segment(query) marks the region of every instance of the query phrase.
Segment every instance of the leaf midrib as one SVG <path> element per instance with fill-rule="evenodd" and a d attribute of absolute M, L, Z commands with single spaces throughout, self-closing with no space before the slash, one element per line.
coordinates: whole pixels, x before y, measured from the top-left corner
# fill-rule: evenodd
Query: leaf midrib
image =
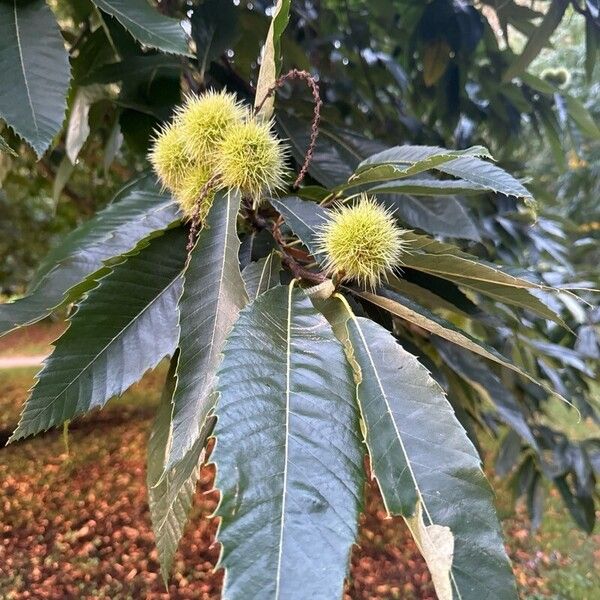
<path fill-rule="evenodd" d="M 350 316 L 354 323 L 360 336 L 362 344 L 368 357 L 371 367 L 375 375 L 378 387 L 385 402 L 387 411 L 388 412 L 405 458 L 406 464 L 412 479 L 420 502 L 429 521 L 429 525 L 433 525 L 434 523 L 429 511 L 410 461 L 401 435 L 396 423 L 388 398 L 387 394 L 383 386 L 369 348 L 359 323 L 354 314 L 350 311 Z M 460 600 L 462 597 L 453 573 L 453 566 L 451 566 L 450 575 L 453 585 L 457 592 Z M 382 496 L 386 510 L 390 514 L 385 498 Z"/>
<path fill-rule="evenodd" d="M 281 521 L 278 554 L 278 561 L 276 577 L 276 584 L 275 599 L 279 599 L 281 575 L 281 571 L 283 552 L 282 554 L 285 520 L 285 511 L 287 488 L 288 466 L 289 438 L 289 417 L 290 411 L 291 381 L 291 317 L 292 297 L 294 281 L 289 285 L 288 298 L 287 319 L 286 342 L 286 388 L 285 427 L 285 441 L 284 462 L 282 503 L 280 521 Z"/>
<path fill-rule="evenodd" d="M 122 329 L 106 343 L 104 347 L 98 351 L 96 355 L 91 359 L 85 367 L 78 372 L 78 373 L 60 393 L 56 395 L 53 399 L 55 399 L 65 394 L 70 387 L 76 382 L 105 351 L 135 323 L 146 313 L 149 308 L 155 304 L 172 286 L 181 275 L 180 271 L 150 302 L 146 304 L 140 312 Z"/>
<path fill-rule="evenodd" d="M 174 47 L 171 40 L 163 37 L 154 31 L 149 29 L 139 22 L 136 21 L 122 12 L 112 3 L 107 1 L 107 4 L 124 20 L 138 27 L 143 30 L 147 33 L 152 37 L 157 38 L 171 47 Z"/>
<path fill-rule="evenodd" d="M 39 129 L 31 95 L 28 81 L 25 69 L 23 53 L 19 30 L 17 7 L 17 0 L 13 0 L 13 8 L 15 24 L 15 30 L 16 36 L 21 69 L 26 90 L 34 126 L 37 134 L 39 135 Z"/>

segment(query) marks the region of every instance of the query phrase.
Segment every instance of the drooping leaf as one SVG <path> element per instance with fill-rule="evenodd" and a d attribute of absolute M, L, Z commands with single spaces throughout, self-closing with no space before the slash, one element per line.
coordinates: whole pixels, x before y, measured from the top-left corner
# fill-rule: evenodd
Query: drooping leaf
<path fill-rule="evenodd" d="M 195 443 L 177 467 L 170 470 L 163 476 L 170 431 L 172 407 L 171 401 L 175 383 L 175 371 L 177 358 L 173 357 L 158 410 L 148 442 L 147 481 L 149 508 L 163 580 L 167 583 L 175 554 L 189 516 L 200 471 L 200 465 L 203 448 L 201 443 Z"/>
<path fill-rule="evenodd" d="M 393 275 L 389 275 L 385 284 L 388 287 L 404 296 L 408 296 L 424 306 L 431 309 L 440 309 L 457 313 L 467 317 L 473 316 L 471 310 L 471 314 L 464 312 L 462 308 L 458 306 L 451 301 L 438 295 L 436 292 L 410 281 L 405 278 Z M 473 304 L 474 309 L 478 308 Z"/>
<path fill-rule="evenodd" d="M 149 47 L 158 49 L 168 53 L 184 55 L 189 55 L 186 35 L 178 20 L 163 15 L 145 0 L 92 0 L 97 7 L 114 17 L 130 32 L 132 36 L 142 44 Z"/>
<path fill-rule="evenodd" d="M 150 245 L 117 266 L 88 293 L 71 318 L 69 328 L 57 342 L 52 355 L 47 359 L 29 398 L 26 403 L 17 428 L 10 439 L 14 441 L 53 427 L 95 408 L 102 407 L 111 397 L 120 395 L 143 376 L 146 371 L 155 367 L 164 357 L 173 353 L 177 342 L 177 300 L 181 292 L 185 256 L 186 236 L 182 229 L 176 229 L 152 241 Z"/>
<path fill-rule="evenodd" d="M 568 404 L 566 399 L 543 383 L 538 381 L 527 372 L 518 367 L 492 347 L 456 327 L 448 321 L 434 314 L 410 299 L 388 290 L 380 290 L 380 295 L 365 291 L 353 290 L 355 294 L 401 318 L 413 323 L 434 334 L 513 371 L 544 389 L 549 395 L 556 395 Z"/>
<path fill-rule="evenodd" d="M 402 257 L 402 265 L 408 267 L 436 274 L 441 277 L 446 276 L 450 278 L 455 277 L 525 289 L 536 289 L 540 290 L 549 289 L 539 284 L 508 273 L 497 266 L 462 251 L 453 245 L 437 241 L 429 237 L 408 232 L 404 236 L 410 247 L 410 252 L 406 252 Z"/>
<path fill-rule="evenodd" d="M 537 443 L 523 412 L 512 392 L 504 386 L 499 378 L 480 361 L 468 353 L 444 340 L 434 338 L 433 343 L 444 359 L 445 363 L 464 379 L 483 397 L 487 397 L 494 406 L 502 420 L 518 433 L 532 448 L 537 449 Z"/>
<path fill-rule="evenodd" d="M 442 196 L 460 194 L 464 195 L 480 193 L 486 189 L 482 186 L 466 180 L 441 180 L 430 178 L 426 179 L 403 179 L 378 185 L 369 189 L 371 192 L 379 194 L 406 194 L 430 196 Z"/>
<path fill-rule="evenodd" d="M 62 304 L 76 300 L 87 289 L 93 286 L 92 275 L 103 267 L 105 261 L 128 252 L 178 222 L 178 210 L 170 195 L 160 192 L 154 176 L 145 176 L 132 182 L 120 191 L 111 205 L 67 236 L 62 243 L 49 253 L 34 276 L 28 295 L 11 303 L 0 304 L 0 336 L 17 327 L 35 322 L 45 317 Z"/>
<path fill-rule="evenodd" d="M 375 167 L 386 165 L 409 165 L 418 166 L 419 170 L 415 174 L 429 169 L 462 156 L 475 156 L 484 157 L 490 159 L 492 158 L 488 150 L 482 146 L 476 146 L 463 150 L 453 150 L 432 146 L 402 145 L 404 146 L 396 146 L 373 155 L 362 161 L 356 170 L 357 175 Z"/>
<path fill-rule="evenodd" d="M 559 323 L 564 326 L 562 319 L 548 305 L 532 294 L 530 290 L 501 284 L 464 278 L 454 275 L 450 279 L 460 286 L 469 289 L 498 301 L 514 306 L 530 310 L 545 318 Z"/>
<path fill-rule="evenodd" d="M 261 60 L 261 66 L 256 87 L 256 97 L 255 106 L 258 106 L 265 98 L 269 90 L 279 75 L 282 60 L 281 55 L 281 37 L 288 23 L 291 0 L 277 0 L 276 4 L 273 9 L 273 15 L 263 50 Z M 274 107 L 274 99 L 272 96 L 264 102 L 260 111 L 260 115 L 267 119 L 271 117 Z"/>
<path fill-rule="evenodd" d="M 488 190 L 501 193 L 510 196 L 529 199 L 533 196 L 519 181 L 502 169 L 490 163 L 474 157 L 462 157 L 435 167 L 439 171 L 481 186 Z"/>
<path fill-rule="evenodd" d="M 516 589 L 494 511 L 491 491 L 482 471 L 477 453 L 457 419 L 442 390 L 416 358 L 398 345 L 390 333 L 370 320 L 349 314 L 347 324 L 353 359 L 359 372 L 358 398 L 366 428 L 366 440 L 370 455 L 373 473 L 378 482 L 387 511 L 391 514 L 404 516 L 413 530 L 417 529 L 417 541 L 431 568 L 440 598 L 456 597 L 465 600 L 479 600 L 483 598 L 516 599 Z M 454 542 L 450 573 L 447 573 L 450 534 Z M 438 552 L 434 552 L 431 536 L 438 535 Z M 422 509 L 423 526 L 414 522 Z M 453 591 L 453 596 L 448 595 L 449 585 Z M 430 536 L 425 544 L 422 536 Z M 440 546 L 439 533 L 444 543 Z"/>
<path fill-rule="evenodd" d="M 290 285 L 276 287 L 263 294 L 242 311 L 225 347 L 223 363 L 219 372 L 219 391 L 218 418 L 214 434 L 217 440 L 213 458 L 217 466 L 216 487 L 222 492 L 217 514 L 222 518 L 218 538 L 223 546 L 221 564 L 226 570 L 223 596 L 232 600 L 249 598 L 298 600 L 308 598 L 341 598 L 348 565 L 350 548 L 355 538 L 363 485 L 362 448 L 353 377 L 342 348 L 324 317 L 317 312 L 303 291 Z"/>
<path fill-rule="evenodd" d="M 17 0 L 0 1 L 0 69 L 3 79 L 0 89 L 0 116 L 23 138 L 33 147 L 38 157 L 42 156 L 60 130 L 64 119 L 70 76 L 68 55 L 52 12 L 44 0 L 36 0 L 25 2 Z"/>
<path fill-rule="evenodd" d="M 268 256 L 250 264 L 242 270 L 242 276 L 248 296 L 251 301 L 255 299 L 260 295 L 271 288 L 280 283 L 280 273 L 282 265 L 280 253 L 275 252 L 271 252 Z"/>
<path fill-rule="evenodd" d="M 62 160 L 56 172 L 52 188 L 52 193 L 54 205 L 56 206 L 65 187 L 70 179 L 74 169 L 74 166 L 69 159 L 69 157 L 65 155 Z"/>
<path fill-rule="evenodd" d="M 454 161 L 459 157 L 467 157 L 484 164 L 489 164 L 473 157 L 481 157 L 491 158 L 489 152 L 483 146 L 476 146 L 463 150 L 451 150 L 430 146 L 415 146 L 408 145 L 394 147 L 371 156 L 360 163 L 354 175 L 347 182 L 336 189 L 341 191 L 368 183 L 389 181 L 413 176 L 438 167 L 446 163 Z"/>
<path fill-rule="evenodd" d="M 208 216 L 206 225 L 199 235 L 184 273 L 184 290 L 179 302 L 180 320 L 179 358 L 176 376 L 177 382 L 173 398 L 172 432 L 168 456 L 167 467 L 172 467 L 181 460 L 199 438 L 214 403 L 213 393 L 216 371 L 220 362 L 225 340 L 240 310 L 248 300 L 239 268 L 238 253 L 240 245 L 236 229 L 236 222 L 240 205 L 240 194 L 232 192 L 217 194 Z"/>
<path fill-rule="evenodd" d="M 439 600 L 453 600 L 452 565 L 454 557 L 454 537 L 449 527 L 435 524 L 428 524 L 431 520 L 424 517 L 422 503 L 418 501 L 414 517 L 405 518 L 408 527 L 429 569 L 437 596 Z"/>

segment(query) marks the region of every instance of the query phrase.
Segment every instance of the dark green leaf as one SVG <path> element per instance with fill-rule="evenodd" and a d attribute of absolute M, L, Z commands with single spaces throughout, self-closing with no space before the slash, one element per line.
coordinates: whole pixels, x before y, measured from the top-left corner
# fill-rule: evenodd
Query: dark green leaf
<path fill-rule="evenodd" d="M 353 169 L 344 159 L 339 150 L 330 140 L 320 135 L 317 140 L 314 156 L 309 168 L 310 175 L 323 185 L 330 187 L 340 184 L 352 175 Z M 310 125 L 306 122 L 290 115 L 277 115 L 277 122 L 281 129 L 282 136 L 287 138 L 293 157 L 301 165 L 310 142 Z"/>
<path fill-rule="evenodd" d="M 379 198 L 380 202 L 394 211 L 394 216 L 400 219 L 406 224 L 436 235 L 480 241 L 480 235 L 477 227 L 462 204 L 455 197 L 431 198 L 417 198 L 407 195 L 384 195 Z M 379 194 L 378 190 L 371 190 Z"/>
<path fill-rule="evenodd" d="M 360 163 L 354 175 L 349 179 L 347 184 L 340 185 L 337 189 L 342 190 L 373 182 L 390 181 L 412 176 L 441 166 L 445 163 L 457 160 L 457 157 L 467 157 L 484 164 L 489 164 L 473 157 L 480 156 L 492 158 L 485 147 L 477 146 L 463 150 L 451 150 L 430 146 L 417 146 L 405 145 L 385 150 L 370 157 Z M 463 179 L 471 180 L 463 176 Z"/>
<path fill-rule="evenodd" d="M 148 80 L 152 80 L 154 77 L 166 74 L 177 78 L 182 68 L 182 63 L 177 57 L 160 54 L 155 55 L 141 56 L 132 56 L 123 61 L 107 63 L 101 66 L 87 74 L 81 82 L 82 85 L 111 83 L 121 81 L 129 81 L 133 78 L 139 78 L 142 76 Z"/>
<path fill-rule="evenodd" d="M 155 178 L 151 176 L 146 176 L 132 182 L 120 191 L 111 205 L 66 237 L 62 244 L 49 253 L 34 276 L 28 295 L 11 303 L 0 305 L 0 336 L 19 326 L 39 321 L 61 305 L 75 300 L 87 289 L 93 286 L 93 274 L 103 268 L 105 261 L 130 251 L 178 221 L 178 208 L 169 195 L 159 192 Z"/>
<path fill-rule="evenodd" d="M 131 34 L 135 38 L 143 45 L 170 53 L 185 55 L 189 55 L 186 36 L 181 25 L 176 19 L 170 18 L 161 14 L 145 0 L 92 0 L 96 6 L 117 19 Z"/>
<path fill-rule="evenodd" d="M 593 18 L 586 18 L 586 50 L 585 65 L 586 75 L 588 82 L 592 82 L 594 71 L 598 63 L 598 57 L 600 54 L 600 29 L 594 22 Z"/>
<path fill-rule="evenodd" d="M 179 303 L 180 317 L 179 359 L 176 377 L 177 383 L 173 397 L 172 431 L 167 466 L 172 467 L 183 458 L 203 432 L 208 416 L 214 405 L 213 391 L 216 371 L 220 362 L 225 340 L 240 310 L 248 300 L 239 268 L 238 253 L 240 245 L 236 230 L 236 223 L 240 205 L 239 193 L 227 192 L 217 194 L 207 219 L 207 224 L 200 233 L 191 254 L 185 272 L 184 290 Z"/>
<path fill-rule="evenodd" d="M 158 411 L 148 443 L 147 480 L 149 507 L 163 579 L 167 583 L 174 556 L 186 525 L 193 502 L 194 493 L 200 472 L 200 464 L 203 447 L 201 443 L 194 444 L 179 465 L 164 474 L 164 465 L 166 458 L 170 431 L 172 407 L 171 401 L 175 383 L 175 371 L 177 358 L 173 357 Z"/>
<path fill-rule="evenodd" d="M 196 44 L 196 52 L 202 76 L 206 70 L 211 60 L 216 59 L 229 48 L 233 46 L 238 35 L 238 18 L 239 12 L 233 2 L 224 2 L 220 0 L 205 0 L 200 4 L 195 6 L 191 18 L 192 36 Z"/>
<path fill-rule="evenodd" d="M 69 88 L 70 70 L 67 51 L 52 13 L 44 0 L 23 1 L 15 0 L 0 1 L 0 70 L 3 79 L 0 88 L 0 116 L 22 137 L 33 147 L 38 157 L 42 156 L 62 127 L 66 108 L 66 96 Z"/>
<path fill-rule="evenodd" d="M 501 269 L 492 263 L 488 263 L 474 256 L 461 251 L 456 246 L 444 243 L 425 236 L 412 233 L 406 233 L 405 238 L 410 244 L 410 252 L 406 252 L 402 257 L 402 266 L 428 272 L 454 280 L 455 277 L 464 280 L 471 280 L 525 289 L 534 289 L 546 291 L 550 289 L 538 284 L 515 276 Z"/>
<path fill-rule="evenodd" d="M 53 427 L 95 408 L 102 407 L 110 398 L 121 394 L 166 356 L 174 352 L 177 341 L 177 300 L 181 293 L 186 241 L 185 230 L 176 229 L 153 241 L 150 245 L 117 266 L 88 293 L 71 318 L 69 328 L 57 342 L 53 353 L 46 361 L 30 397 L 26 403 L 18 426 L 10 439 L 14 441 Z"/>
<path fill-rule="evenodd" d="M 499 378 L 480 361 L 467 352 L 442 339 L 433 338 L 433 343 L 446 363 L 475 389 L 483 398 L 487 398 L 495 406 L 501 419 L 518 433 L 532 448 L 537 449 L 537 443 L 523 412 L 516 399 L 508 388 L 504 386 Z"/>
<path fill-rule="evenodd" d="M 222 494 L 217 514 L 222 518 L 218 538 L 223 546 L 221 564 L 226 570 L 223 596 L 232 600 L 249 598 L 299 600 L 308 598 L 341 599 L 351 546 L 355 539 L 363 486 L 363 453 L 353 377 L 342 348 L 325 319 L 314 308 L 301 289 L 279 286 L 268 291 L 243 310 L 225 346 L 223 363 L 219 372 L 218 420 L 215 429 L 216 445 L 213 455 L 217 468 L 216 486 Z"/>
<path fill-rule="evenodd" d="M 275 252 L 271 252 L 268 256 L 259 260 L 260 261 L 250 263 L 242 272 L 242 276 L 248 296 L 251 301 L 255 299 L 260 295 L 271 288 L 280 283 L 280 273 L 282 265 L 280 253 Z"/>
<path fill-rule="evenodd" d="M 403 179 L 378 185 L 369 189 L 370 192 L 380 194 L 406 194 L 432 196 L 440 196 L 460 194 L 465 195 L 479 193 L 487 189 L 482 186 L 466 180 L 441 180 L 430 178 L 432 179 Z"/>
<path fill-rule="evenodd" d="M 416 358 L 398 345 L 390 333 L 370 320 L 353 316 L 349 310 L 347 328 L 359 377 L 358 398 L 366 428 L 366 437 L 374 475 L 378 482 L 387 511 L 391 514 L 404 516 L 428 564 L 439 598 L 471 600 L 486 598 L 513 600 L 518 596 L 494 511 L 492 493 L 482 471 L 477 453 L 457 419 L 442 390 Z"/>
<path fill-rule="evenodd" d="M 435 167 L 439 171 L 481 186 L 489 190 L 511 196 L 515 196 L 521 198 L 532 198 L 531 193 L 517 180 L 505 171 L 491 163 L 483 161 L 474 157 L 462 157 Z"/>
<path fill-rule="evenodd" d="M 550 395 L 556 395 L 564 401 L 569 403 L 556 392 L 543 383 L 538 381 L 528 373 L 515 365 L 491 346 L 475 338 L 466 332 L 456 327 L 448 321 L 434 314 L 410 299 L 388 290 L 380 290 L 380 295 L 365 291 L 353 290 L 355 294 L 401 318 L 413 323 L 434 334 L 515 372 L 541 387 Z"/>
<path fill-rule="evenodd" d="M 286 223 L 297 237 L 305 244 L 313 256 L 318 256 L 318 248 L 315 237 L 319 226 L 323 224 L 327 218 L 327 211 L 316 203 L 302 200 L 294 195 L 280 199 L 271 199 L 270 202 L 274 207 L 283 217 Z"/>

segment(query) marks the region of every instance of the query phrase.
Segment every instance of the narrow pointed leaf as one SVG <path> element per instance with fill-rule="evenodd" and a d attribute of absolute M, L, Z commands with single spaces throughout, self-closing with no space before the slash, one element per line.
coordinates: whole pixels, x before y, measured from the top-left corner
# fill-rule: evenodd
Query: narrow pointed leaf
<path fill-rule="evenodd" d="M 545 46 L 549 44 L 551 36 L 560 23 L 569 4 L 569 0 L 556 0 L 551 3 L 540 24 L 534 29 L 520 55 L 516 57 L 506 70 L 502 78 L 502 82 L 508 82 L 514 77 L 520 75 L 540 53 Z"/>
<path fill-rule="evenodd" d="M 492 347 L 468 334 L 448 321 L 436 315 L 408 298 L 387 290 L 381 290 L 379 295 L 370 292 L 354 290 L 355 294 L 401 318 L 415 324 L 432 333 L 513 371 L 544 389 L 548 394 L 557 396 L 566 403 L 570 404 L 567 400 L 544 383 L 537 380 L 528 373 L 518 367 Z"/>
<path fill-rule="evenodd" d="M 569 115 L 576 123 L 583 134 L 586 136 L 596 140 L 600 139 L 600 128 L 593 117 L 581 101 L 572 96 L 566 95 L 564 97 Z"/>
<path fill-rule="evenodd" d="M 562 319 L 546 304 L 532 294 L 530 290 L 495 283 L 487 282 L 465 278 L 453 275 L 451 280 L 463 288 L 467 288 L 498 301 L 514 306 L 530 310 L 545 318 L 559 323 L 564 326 Z"/>
<path fill-rule="evenodd" d="M 452 535 L 455 542 L 449 576 L 453 597 L 469 600 L 492 598 L 499 600 L 515 600 L 518 596 L 500 533 L 500 528 L 494 510 L 491 490 L 482 471 L 477 453 L 457 419 L 443 391 L 417 359 L 398 345 L 391 334 L 370 320 L 351 316 L 347 322 L 354 358 L 360 369 L 358 393 L 374 475 L 378 482 L 387 510 L 392 514 L 406 516 L 414 529 L 414 518 L 422 508 L 423 526 L 418 532 L 420 536 L 443 533 L 445 541 Z M 433 554 L 431 543 L 425 550 L 423 540 L 416 537 L 432 570 L 440 597 L 449 598 L 439 554 Z"/>
<path fill-rule="evenodd" d="M 0 3 L 0 70 L 3 79 L 0 88 L 0 117 L 33 147 L 38 157 L 44 153 L 62 127 L 67 104 L 66 98 L 69 86 L 70 74 L 68 55 L 54 16 L 44 0 L 36 0 L 25 2 L 18 0 L 8 0 Z"/>
<path fill-rule="evenodd" d="M 24 409 L 18 426 L 10 440 L 14 441 L 53 427 L 95 408 L 102 407 L 111 397 L 119 395 L 141 378 L 146 371 L 155 367 L 162 358 L 173 353 L 177 342 L 177 300 L 181 292 L 183 267 L 185 263 L 186 234 L 178 228 L 155 240 L 138 254 L 131 256 L 98 282 L 98 286 L 87 294 L 70 320 L 69 328 L 57 342 L 53 353 L 46 361 Z"/>
<path fill-rule="evenodd" d="M 545 290 L 549 290 L 550 288 L 511 274 L 497 266 L 462 251 L 456 246 L 438 241 L 426 236 L 408 232 L 404 237 L 410 245 L 410 252 L 405 253 L 402 257 L 402 266 L 432 273 L 442 277 L 469 279 L 476 281 L 492 283 L 519 288 Z"/>
<path fill-rule="evenodd" d="M 271 199 L 270 201 L 273 206 L 283 217 L 286 223 L 297 237 L 303 242 L 311 253 L 315 257 L 319 254 L 316 240 L 316 236 L 319 226 L 323 224 L 327 218 L 327 210 L 313 202 L 305 201 L 295 196 L 292 196 L 281 199 Z"/>
<path fill-rule="evenodd" d="M 130 251 L 179 221 L 178 210 L 170 195 L 159 192 L 154 177 L 145 176 L 127 185 L 117 196 L 111 205 L 67 236 L 61 244 L 49 253 L 34 276 L 28 295 L 11 303 L 0 304 L 0 336 L 19 326 L 36 322 L 49 314 L 58 307 L 79 298 L 83 292 L 93 286 L 93 274 L 103 268 L 105 261 Z M 84 285 L 77 285 L 85 279 Z"/>
<path fill-rule="evenodd" d="M 92 0 L 96 6 L 117 19 L 140 43 L 151 48 L 156 48 L 165 52 L 184 55 L 189 55 L 186 35 L 178 20 L 161 14 L 145 0 Z"/>
<path fill-rule="evenodd" d="M 288 24 L 291 0 L 277 0 L 273 10 L 273 15 L 263 50 L 261 60 L 261 64 L 256 89 L 255 104 L 257 108 L 265 98 L 269 90 L 274 84 L 279 74 L 282 60 L 281 53 L 281 38 Z M 272 115 L 274 107 L 274 99 L 271 95 L 262 105 L 260 113 L 264 118 L 269 119 Z"/>
<path fill-rule="evenodd" d="M 520 198 L 532 198 L 532 195 L 519 181 L 502 169 L 490 163 L 474 157 L 462 157 L 435 167 L 442 172 L 484 187 L 488 190 Z"/>
<path fill-rule="evenodd" d="M 242 275 L 248 296 L 251 301 L 255 299 L 260 295 L 271 288 L 280 283 L 280 273 L 282 265 L 280 253 L 272 252 L 268 256 L 246 266 L 243 271 Z"/>
<path fill-rule="evenodd" d="M 355 396 L 356 387 L 342 347 L 324 317 L 317 312 L 302 290 L 278 285 L 262 295 L 242 311 L 225 347 L 223 363 L 219 372 L 218 420 L 215 427 L 216 445 L 213 455 L 217 468 L 216 486 L 222 492 L 217 514 L 222 518 L 218 538 L 222 545 L 221 564 L 226 570 L 223 596 L 231 600 L 253 598 L 264 600 L 303 600 L 307 598 L 341 599 L 351 545 L 355 539 L 363 485 L 363 451 Z"/>
<path fill-rule="evenodd" d="M 239 268 L 238 253 L 240 245 L 236 229 L 236 224 L 240 203 L 239 193 L 228 192 L 217 195 L 208 216 L 207 224 L 200 233 L 191 254 L 184 275 L 184 289 L 179 303 L 180 317 L 180 353 L 177 370 L 177 382 L 173 398 L 172 434 L 167 466 L 171 467 L 181 460 L 199 438 L 209 414 L 214 405 L 212 393 L 225 339 L 237 317 L 239 311 L 248 300 Z"/>
<path fill-rule="evenodd" d="M 512 392 L 503 385 L 499 377 L 489 369 L 483 362 L 478 360 L 469 353 L 458 348 L 442 339 L 433 338 L 432 342 L 444 359 L 445 363 L 463 378 L 481 395 L 488 398 L 497 410 L 500 418 L 522 437 L 532 448 L 537 449 L 537 443 L 523 412 Z"/>
<path fill-rule="evenodd" d="M 159 407 L 148 443 L 147 480 L 149 507 L 163 580 L 167 583 L 174 556 L 188 520 L 200 471 L 200 465 L 203 446 L 197 442 L 188 452 L 177 468 L 171 469 L 163 476 L 170 431 L 172 407 L 171 402 L 175 381 L 176 358 L 173 358 Z"/>
<path fill-rule="evenodd" d="M 374 155 L 361 162 L 354 175 L 350 177 L 347 183 L 335 188 L 340 191 L 369 183 L 389 181 L 413 176 L 438 167 L 459 157 L 473 157 L 480 156 L 491 158 L 489 152 L 483 146 L 477 146 L 463 150 L 451 150 L 430 146 L 412 146 L 408 145 L 394 147 Z M 480 159 L 472 158 L 484 164 Z"/>
<path fill-rule="evenodd" d="M 356 170 L 357 174 L 383 165 L 424 165 L 427 163 L 430 165 L 421 170 L 427 170 L 433 166 L 461 156 L 479 156 L 487 158 L 492 158 L 488 150 L 481 146 L 476 146 L 463 150 L 452 150 L 439 147 L 431 146 L 404 145 L 394 147 L 375 154 L 366 159 L 361 162 Z"/>
<path fill-rule="evenodd" d="M 412 179 L 401 179 L 388 183 L 381 184 L 371 188 L 368 191 L 379 194 L 409 194 L 419 196 L 442 196 L 459 194 L 466 195 L 480 193 L 486 189 L 482 186 L 465 180 Z"/>
<path fill-rule="evenodd" d="M 531 310 L 564 326 L 563 322 L 555 312 L 529 291 L 550 292 L 550 288 L 508 273 L 492 263 L 488 263 L 472 255 L 463 252 L 456 246 L 438 241 L 424 235 L 407 232 L 404 237 L 410 244 L 410 252 L 403 254 L 401 267 L 408 267 L 443 278 L 507 303 Z M 327 219 L 327 210 L 316 204 L 296 197 L 287 197 L 279 200 L 272 199 L 271 203 L 283 217 L 290 228 L 307 247 L 313 256 L 319 260 L 319 254 L 316 237 L 319 226 Z"/>

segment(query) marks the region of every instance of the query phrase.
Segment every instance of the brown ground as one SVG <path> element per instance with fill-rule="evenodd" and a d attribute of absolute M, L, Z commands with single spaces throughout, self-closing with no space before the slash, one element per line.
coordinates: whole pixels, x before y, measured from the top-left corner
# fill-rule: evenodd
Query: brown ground
<path fill-rule="evenodd" d="M 0 595 L 1 600 L 48 599 L 156 600 L 169 598 L 160 577 L 148 511 L 145 486 L 145 445 L 154 410 L 145 397 L 149 389 L 155 389 L 161 375 L 151 375 L 144 385 L 136 387 L 132 400 L 141 400 L 145 406 L 119 405 L 80 421 L 69 433 L 70 454 L 66 455 L 62 435 L 54 432 L 0 450 Z M 376 598 L 435 599 L 426 567 L 400 519 L 387 520 L 378 496 L 369 489 L 367 514 L 363 516 L 359 544 L 352 554 L 352 578 L 347 587 L 346 600 L 364 600 Z M 176 559 L 174 573 L 169 589 L 171 599 L 218 599 L 222 574 L 213 570 L 219 548 L 214 542 L 216 522 L 208 518 L 215 506 L 211 468 L 204 468 L 191 519 Z M 10 404 L 7 421 L 14 419 L 14 406 L 25 394 L 18 378 L 10 387 L 0 380 L 4 407 Z M 24 371 L 22 381 L 31 375 Z"/>
<path fill-rule="evenodd" d="M 65 329 L 65 325 L 63 321 L 53 321 L 46 320 L 34 326 L 28 327 L 14 331 L 0 338 L 0 359 L 15 358 L 22 358 L 34 356 L 44 356 L 50 353 L 51 349 L 51 343 L 59 337 Z"/>

